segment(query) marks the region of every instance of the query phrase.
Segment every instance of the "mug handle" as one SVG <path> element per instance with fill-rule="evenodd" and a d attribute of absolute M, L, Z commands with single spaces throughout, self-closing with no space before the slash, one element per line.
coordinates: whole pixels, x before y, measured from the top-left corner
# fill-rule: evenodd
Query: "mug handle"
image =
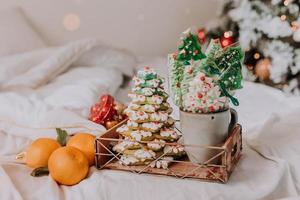
<path fill-rule="evenodd" d="M 232 108 L 230 108 L 231 119 L 228 129 L 228 136 L 230 135 L 234 128 L 237 124 L 238 120 L 238 114 L 236 110 Z"/>

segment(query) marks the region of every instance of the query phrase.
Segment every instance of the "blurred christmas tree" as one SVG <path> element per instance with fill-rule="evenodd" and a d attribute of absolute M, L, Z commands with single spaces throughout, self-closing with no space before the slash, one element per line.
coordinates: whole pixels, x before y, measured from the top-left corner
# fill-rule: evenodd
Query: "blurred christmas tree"
<path fill-rule="evenodd" d="M 300 95 L 300 19 L 299 15 L 300 1 L 296 0 L 228 0 L 223 1 L 222 10 L 220 17 L 216 23 L 211 25 L 205 29 L 199 29 L 198 36 L 202 42 L 207 38 L 220 38 L 223 47 L 228 46 L 237 41 L 239 41 L 243 49 L 246 53 L 244 61 L 247 70 L 245 70 L 245 78 L 265 83 L 281 89 L 289 93 Z"/>

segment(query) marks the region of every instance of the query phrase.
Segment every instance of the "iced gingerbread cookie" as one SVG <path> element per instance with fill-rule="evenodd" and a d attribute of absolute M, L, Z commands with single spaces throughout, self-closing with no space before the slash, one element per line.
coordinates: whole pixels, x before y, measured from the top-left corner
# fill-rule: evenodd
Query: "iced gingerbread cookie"
<path fill-rule="evenodd" d="M 124 111 L 124 113 L 128 116 L 131 121 L 134 121 L 138 123 L 145 122 L 147 122 L 150 117 L 150 114 L 147 113 L 143 111 L 137 110 L 139 111 L 132 110 L 128 108 L 127 107 Z"/>
<path fill-rule="evenodd" d="M 136 150 L 133 155 L 137 158 L 143 161 L 147 160 L 151 160 L 155 158 L 156 154 L 152 150 L 140 149 L 138 150 Z"/>
<path fill-rule="evenodd" d="M 128 120 L 127 123 L 128 128 L 132 130 L 138 130 L 139 128 L 139 124 L 137 122 L 130 120 Z"/>
<path fill-rule="evenodd" d="M 143 162 L 131 155 L 125 155 L 125 154 L 121 156 L 119 162 L 120 164 L 128 166 L 137 165 L 144 165 L 145 163 Z"/>
<path fill-rule="evenodd" d="M 124 154 L 120 157 L 119 163 L 123 165 L 130 166 L 134 166 L 145 165 L 149 164 L 152 160 L 147 160 L 143 161 L 139 159 L 132 155 L 128 155 Z"/>
<path fill-rule="evenodd" d="M 170 141 L 175 141 L 179 139 L 181 135 L 178 134 L 178 132 L 172 129 L 166 128 L 162 128 L 164 129 L 161 129 L 160 133 L 155 135 L 156 138 L 165 140 Z"/>
<path fill-rule="evenodd" d="M 143 95 L 133 94 L 135 93 L 130 93 L 129 92 L 128 97 L 131 98 L 131 102 L 135 104 L 145 104 L 147 99 L 147 97 Z"/>
<path fill-rule="evenodd" d="M 129 131 L 121 133 L 119 133 L 125 137 L 132 139 L 136 141 L 151 141 L 154 137 L 154 136 L 151 132 L 142 130 L 136 130 L 132 131 Z"/>
<path fill-rule="evenodd" d="M 166 122 L 168 120 L 169 116 L 170 115 L 166 112 L 162 111 L 160 111 L 153 113 L 149 114 L 149 120 L 155 122 Z"/>
<path fill-rule="evenodd" d="M 141 78 L 142 79 L 147 80 L 156 79 L 158 76 L 156 72 L 156 71 L 151 68 L 146 66 L 143 70 L 139 70 L 137 73 L 137 77 Z"/>
<path fill-rule="evenodd" d="M 165 99 L 169 98 L 168 97 L 168 94 L 166 92 L 165 93 L 163 89 L 159 88 L 146 88 L 136 87 L 132 89 L 132 92 L 139 95 L 143 95 L 148 97 L 153 95 L 157 95 L 161 96 Z"/>
<path fill-rule="evenodd" d="M 165 156 L 161 158 L 161 159 L 153 161 L 150 165 L 152 168 L 158 168 L 167 169 L 170 164 L 174 159 L 173 157 L 169 156 Z"/>
<path fill-rule="evenodd" d="M 168 112 L 163 111 L 159 111 L 152 113 L 146 113 L 145 111 L 137 110 L 139 111 L 132 110 L 128 108 L 124 110 L 124 113 L 128 116 L 131 121 L 134 121 L 138 123 L 151 122 L 165 122 L 168 120 L 169 116 Z"/>
<path fill-rule="evenodd" d="M 139 142 L 128 140 L 124 140 L 113 147 L 113 151 L 120 153 L 124 152 L 126 150 L 133 150 L 140 149 L 142 147 L 141 144 L 137 143 Z"/>
<path fill-rule="evenodd" d="M 185 155 L 184 147 L 178 144 L 179 145 L 173 145 L 175 146 L 171 145 L 173 146 L 169 145 L 165 146 L 163 151 L 165 155 L 169 156 L 180 157 L 184 155 Z"/>
<path fill-rule="evenodd" d="M 146 122 L 141 124 L 141 129 L 152 132 L 156 132 L 160 130 L 164 125 L 163 123 L 159 122 Z"/>
<path fill-rule="evenodd" d="M 146 104 L 152 104 L 159 105 L 163 103 L 166 99 L 165 97 L 157 95 L 152 95 L 154 96 L 148 97 L 146 99 Z"/>
<path fill-rule="evenodd" d="M 163 103 L 163 102 L 167 99 L 161 96 L 157 95 L 150 96 L 148 97 L 144 95 L 134 94 L 136 93 L 132 93 L 127 95 L 133 100 L 131 102 L 135 104 L 150 104 L 159 105 Z"/>
<path fill-rule="evenodd" d="M 159 122 L 148 122 L 140 123 L 140 124 L 134 121 L 130 120 L 128 120 L 127 123 L 127 127 L 131 130 L 140 130 L 149 131 L 153 133 L 157 132 L 158 131 L 162 128 L 164 124 Z"/>
<path fill-rule="evenodd" d="M 152 113 L 159 110 L 163 111 L 167 111 L 169 114 L 172 113 L 173 109 L 171 108 L 169 103 L 165 102 L 163 102 L 163 103 L 159 105 L 149 104 L 140 104 L 130 103 L 128 106 L 128 107 L 130 110 L 139 111 L 137 110 L 143 111 L 148 113 Z"/>
<path fill-rule="evenodd" d="M 132 93 L 138 94 L 139 95 L 150 96 L 154 95 L 156 89 L 154 88 L 147 88 L 136 87 L 132 88 Z"/>
<path fill-rule="evenodd" d="M 132 155 L 131 153 L 130 155 L 126 154 L 122 155 L 120 159 L 120 163 L 126 165 L 143 165 L 148 164 L 155 158 L 156 154 L 151 150 L 141 149 L 136 150 Z"/>
<path fill-rule="evenodd" d="M 154 151 L 161 151 L 163 147 L 164 148 L 165 147 L 165 143 L 167 143 L 163 140 L 156 139 L 152 141 L 147 143 L 148 148 Z"/>
<path fill-rule="evenodd" d="M 173 127 L 175 123 L 175 121 L 172 117 L 168 117 L 167 121 L 163 123 L 161 122 L 148 122 L 138 123 L 135 121 L 129 120 L 127 121 L 127 125 L 128 126 L 124 125 L 122 126 L 126 126 L 121 128 L 120 131 L 118 131 L 119 129 L 116 130 L 119 132 L 123 132 L 133 130 L 142 130 L 149 131 L 153 133 L 155 133 L 161 129 L 163 127 Z"/>
<path fill-rule="evenodd" d="M 130 103 L 128 106 L 129 109 L 136 111 L 140 110 L 141 111 L 147 112 L 148 113 L 152 113 L 159 109 L 161 107 L 158 105 L 152 105 L 144 104 L 146 105 L 138 104 Z"/>
<path fill-rule="evenodd" d="M 129 127 L 127 125 L 123 125 L 115 130 L 117 131 L 117 132 L 121 134 L 125 133 L 130 131 Z"/>
<path fill-rule="evenodd" d="M 134 77 L 133 80 L 134 81 L 134 85 L 135 87 L 148 88 L 156 88 L 161 87 L 164 82 L 164 80 L 163 79 L 159 77 L 155 79 L 148 80 L 142 79 L 138 77 Z"/>

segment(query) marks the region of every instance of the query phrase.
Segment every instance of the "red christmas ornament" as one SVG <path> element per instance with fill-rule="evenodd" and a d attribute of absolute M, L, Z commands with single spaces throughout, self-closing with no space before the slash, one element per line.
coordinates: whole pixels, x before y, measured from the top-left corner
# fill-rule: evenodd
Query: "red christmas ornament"
<path fill-rule="evenodd" d="M 222 37 L 220 41 L 221 41 L 221 45 L 223 48 L 228 46 L 234 43 L 234 38 L 232 36 L 224 37 L 226 36 Z"/>
<path fill-rule="evenodd" d="M 202 44 L 205 43 L 206 39 L 206 35 L 205 30 L 206 29 L 202 28 L 198 30 L 198 34 L 197 34 L 199 42 Z"/>
<path fill-rule="evenodd" d="M 92 106 L 90 112 L 90 120 L 96 123 L 100 124 L 105 125 L 106 122 L 112 120 L 115 114 L 116 116 L 117 112 L 114 107 L 114 98 L 110 95 L 103 95 L 102 97 L 101 95 L 99 102 Z"/>

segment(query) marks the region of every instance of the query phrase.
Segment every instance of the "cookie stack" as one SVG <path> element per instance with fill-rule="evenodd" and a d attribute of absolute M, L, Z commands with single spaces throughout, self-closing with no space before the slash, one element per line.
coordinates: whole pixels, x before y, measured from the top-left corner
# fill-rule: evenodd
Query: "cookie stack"
<path fill-rule="evenodd" d="M 131 102 L 125 112 L 129 119 L 126 124 L 117 129 L 117 130 L 124 139 L 124 140 L 113 147 L 113 150 L 121 154 L 120 163 L 126 165 L 144 165 L 151 164 L 152 167 L 163 168 L 167 168 L 169 164 L 172 160 L 185 154 L 184 149 L 181 145 L 166 145 L 166 143 L 175 142 L 182 136 L 174 129 L 174 124 L 175 122 L 170 116 L 172 109 L 167 101 L 168 95 L 164 90 L 163 85 L 163 80 L 152 68 L 146 67 L 142 70 L 138 71 L 137 75 L 134 79 L 134 87 L 129 95 Z"/>

